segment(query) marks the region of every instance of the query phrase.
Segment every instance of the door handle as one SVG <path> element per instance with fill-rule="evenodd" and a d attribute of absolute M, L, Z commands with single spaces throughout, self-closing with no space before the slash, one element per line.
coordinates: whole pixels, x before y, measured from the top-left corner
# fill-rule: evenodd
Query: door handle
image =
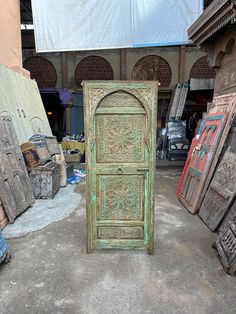
<path fill-rule="evenodd" d="M 118 167 L 116 172 L 118 172 L 116 173 L 120 175 L 123 174 L 123 168 L 122 167 Z"/>
<path fill-rule="evenodd" d="M 138 166 L 137 169 L 137 171 L 149 171 L 149 167 L 142 166 Z"/>

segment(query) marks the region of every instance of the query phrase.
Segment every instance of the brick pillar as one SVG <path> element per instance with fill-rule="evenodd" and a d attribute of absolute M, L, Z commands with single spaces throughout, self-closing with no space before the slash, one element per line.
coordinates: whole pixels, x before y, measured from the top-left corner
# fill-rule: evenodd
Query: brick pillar
<path fill-rule="evenodd" d="M 62 81 L 62 86 L 63 88 L 68 87 L 68 67 L 67 58 L 67 54 L 66 52 L 62 52 L 61 55 L 61 65 Z"/>
<path fill-rule="evenodd" d="M 183 82 L 185 78 L 185 61 L 186 53 L 186 49 L 185 45 L 181 45 L 180 47 L 179 60 L 179 82 Z"/>
<path fill-rule="evenodd" d="M 127 79 L 126 72 L 126 51 L 125 49 L 121 49 L 120 52 L 120 78 L 121 80 L 125 80 Z"/>

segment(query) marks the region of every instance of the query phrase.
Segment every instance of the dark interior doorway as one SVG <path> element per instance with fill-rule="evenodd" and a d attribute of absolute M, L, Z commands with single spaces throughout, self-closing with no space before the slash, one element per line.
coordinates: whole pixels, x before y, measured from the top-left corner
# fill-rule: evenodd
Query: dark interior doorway
<path fill-rule="evenodd" d="M 63 135 L 65 130 L 65 125 L 64 118 L 65 108 L 61 105 L 61 101 L 59 96 L 59 92 L 54 91 L 56 92 L 41 92 L 41 95 L 44 106 L 49 122 L 53 135 L 59 137 Z"/>

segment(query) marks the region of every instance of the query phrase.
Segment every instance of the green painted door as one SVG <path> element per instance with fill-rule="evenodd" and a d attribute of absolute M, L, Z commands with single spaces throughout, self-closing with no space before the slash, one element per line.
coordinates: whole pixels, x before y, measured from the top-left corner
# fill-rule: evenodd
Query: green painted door
<path fill-rule="evenodd" d="M 153 253 L 154 209 L 154 189 L 156 150 L 156 142 L 157 82 L 95 81 L 85 81 L 84 86 L 86 148 L 86 156 L 87 178 L 86 186 L 87 194 L 87 247 L 88 253 L 95 248 L 142 248 L 147 249 L 149 253 Z"/>

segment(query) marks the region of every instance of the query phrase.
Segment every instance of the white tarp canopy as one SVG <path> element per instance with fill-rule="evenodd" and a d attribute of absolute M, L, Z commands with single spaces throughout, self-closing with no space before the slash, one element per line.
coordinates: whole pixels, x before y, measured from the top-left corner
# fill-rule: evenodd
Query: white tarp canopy
<path fill-rule="evenodd" d="M 32 0 L 32 5 L 36 44 L 36 52 L 67 51 L 103 49 L 156 46 L 186 44 L 190 42 L 187 36 L 187 29 L 197 18 L 202 13 L 203 7 L 203 0 Z"/>

